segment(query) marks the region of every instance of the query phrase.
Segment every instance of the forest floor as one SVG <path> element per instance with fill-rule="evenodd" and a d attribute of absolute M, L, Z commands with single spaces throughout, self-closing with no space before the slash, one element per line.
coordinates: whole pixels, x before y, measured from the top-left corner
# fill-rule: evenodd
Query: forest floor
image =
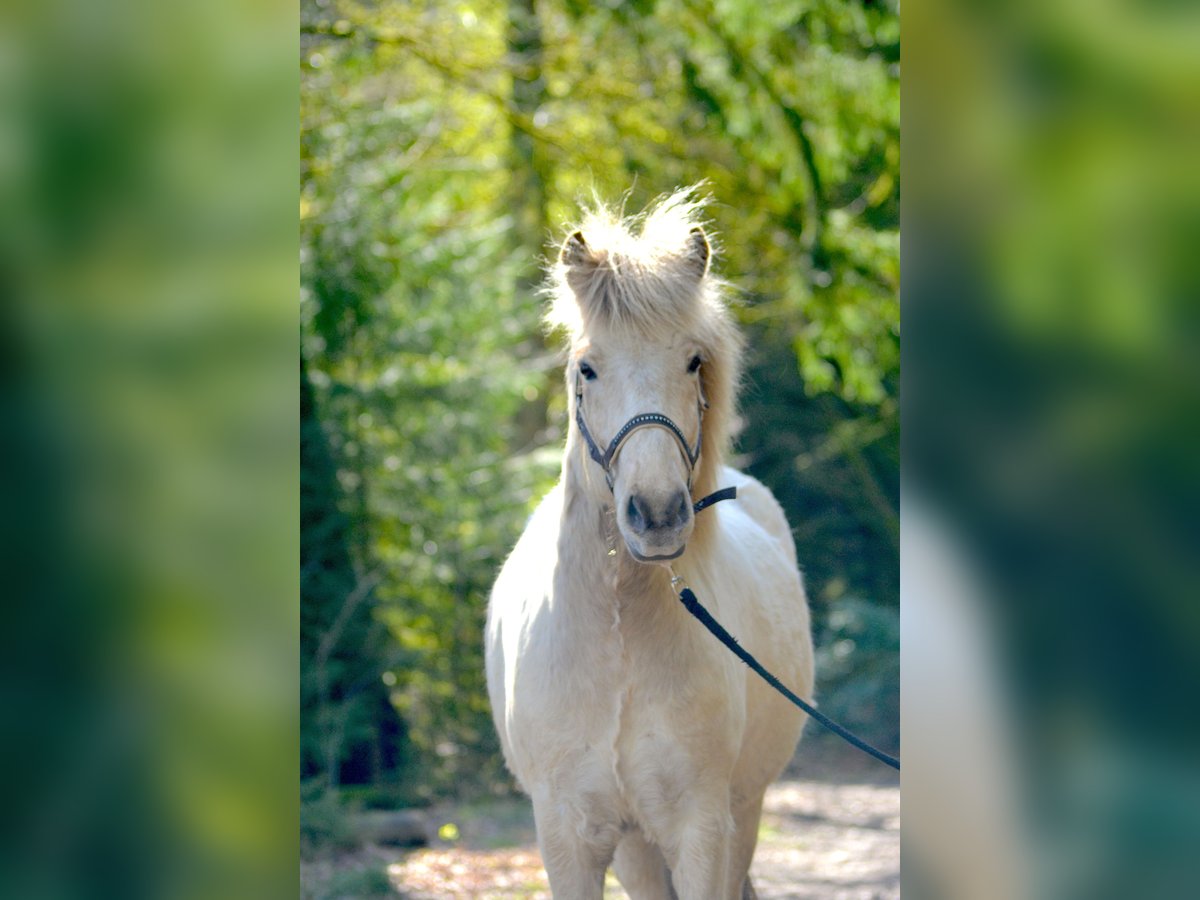
<path fill-rule="evenodd" d="M 836 898 L 840 900 L 893 900 L 900 897 L 900 790 L 898 776 L 874 761 L 838 753 L 806 758 L 802 752 L 782 779 L 770 788 L 766 797 L 758 847 L 750 875 L 761 900 Z M 304 897 L 330 900 L 334 898 L 398 896 L 416 900 L 467 898 L 539 900 L 551 897 L 537 847 L 528 799 L 519 797 L 437 807 L 430 811 L 430 822 L 440 833 L 431 846 L 415 850 L 371 847 L 327 861 L 305 863 L 301 870 Z M 610 871 L 604 898 L 626 897 Z"/>

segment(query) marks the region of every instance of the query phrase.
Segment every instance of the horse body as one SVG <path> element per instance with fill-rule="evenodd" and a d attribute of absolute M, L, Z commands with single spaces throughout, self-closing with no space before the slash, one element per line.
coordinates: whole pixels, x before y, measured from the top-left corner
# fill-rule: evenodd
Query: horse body
<path fill-rule="evenodd" d="M 718 462 L 725 421 L 717 414 L 703 439 L 708 460 L 697 474 L 687 470 L 670 436 L 650 429 L 630 437 L 608 486 L 584 451 L 577 427 L 568 436 L 562 479 L 534 514 L 493 587 L 487 625 L 487 677 L 494 718 L 508 766 L 532 798 L 543 859 L 556 897 L 600 898 L 610 862 L 632 898 L 735 899 L 752 895 L 747 875 L 756 840 L 763 793 L 793 753 L 805 718 L 758 680 L 682 609 L 664 566 L 640 561 L 653 550 L 672 556 L 671 564 L 725 626 L 794 689 L 809 695 L 813 678 L 808 613 L 788 525 L 765 486 Z M 683 364 L 657 363 L 654 354 L 691 353 L 689 341 L 614 330 L 586 317 L 574 344 L 593 356 L 603 348 L 608 381 L 650 389 L 682 424 L 690 408 Z M 706 509 L 701 523 L 674 513 L 674 494 L 686 487 L 738 486 L 738 500 Z M 604 401 L 599 387 L 591 393 L 592 427 L 609 436 L 646 398 Z M 710 370 L 695 389 L 731 401 L 730 387 L 713 379 L 736 377 L 736 360 L 719 361 L 721 349 L 737 354 L 733 345 L 703 348 Z M 627 354 L 625 379 L 617 379 L 618 344 Z M 668 381 L 684 385 L 672 399 Z M 700 421 L 689 430 L 700 440 Z"/>

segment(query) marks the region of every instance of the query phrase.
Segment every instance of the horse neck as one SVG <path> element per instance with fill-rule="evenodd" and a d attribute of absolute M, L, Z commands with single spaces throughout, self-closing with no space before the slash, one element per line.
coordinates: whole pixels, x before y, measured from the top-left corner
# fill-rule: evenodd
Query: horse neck
<path fill-rule="evenodd" d="M 560 536 L 566 543 L 560 550 L 560 559 L 571 560 L 573 582 L 594 595 L 595 599 L 606 606 L 621 605 L 629 599 L 651 591 L 662 593 L 670 589 L 670 576 L 663 566 L 641 564 L 633 559 L 620 536 L 616 526 L 613 499 L 605 483 L 602 471 L 586 454 L 577 431 L 572 427 L 565 450 L 563 469 L 564 495 L 563 518 Z"/>

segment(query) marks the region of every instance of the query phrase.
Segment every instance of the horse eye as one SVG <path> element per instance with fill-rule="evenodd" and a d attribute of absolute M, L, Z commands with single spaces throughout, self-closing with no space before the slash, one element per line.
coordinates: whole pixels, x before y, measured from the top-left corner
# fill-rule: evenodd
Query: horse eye
<path fill-rule="evenodd" d="M 579 371 L 586 380 L 590 381 L 595 379 L 597 375 L 594 369 L 587 362 L 580 362 Z"/>
<path fill-rule="evenodd" d="M 689 363 L 687 371 L 690 373 L 694 373 L 698 371 L 702 363 L 701 357 L 699 355 L 695 355 Z"/>

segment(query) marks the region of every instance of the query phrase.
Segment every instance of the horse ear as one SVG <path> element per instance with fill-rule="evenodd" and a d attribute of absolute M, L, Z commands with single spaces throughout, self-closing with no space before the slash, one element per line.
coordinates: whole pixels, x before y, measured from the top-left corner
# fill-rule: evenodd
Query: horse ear
<path fill-rule="evenodd" d="M 686 259 L 692 265 L 698 278 L 703 278 L 708 272 L 711 253 L 711 249 L 704 230 L 697 225 L 689 231 L 686 249 Z"/>
<path fill-rule="evenodd" d="M 603 252 L 597 253 L 587 244 L 581 231 L 576 231 L 567 238 L 560 251 L 560 262 L 566 271 L 566 280 L 578 297 L 590 297 L 599 283 L 594 281 L 606 257 Z"/>
<path fill-rule="evenodd" d="M 565 240 L 560 252 L 560 262 L 569 269 L 593 262 L 591 251 L 588 247 L 581 231 L 576 231 Z"/>

